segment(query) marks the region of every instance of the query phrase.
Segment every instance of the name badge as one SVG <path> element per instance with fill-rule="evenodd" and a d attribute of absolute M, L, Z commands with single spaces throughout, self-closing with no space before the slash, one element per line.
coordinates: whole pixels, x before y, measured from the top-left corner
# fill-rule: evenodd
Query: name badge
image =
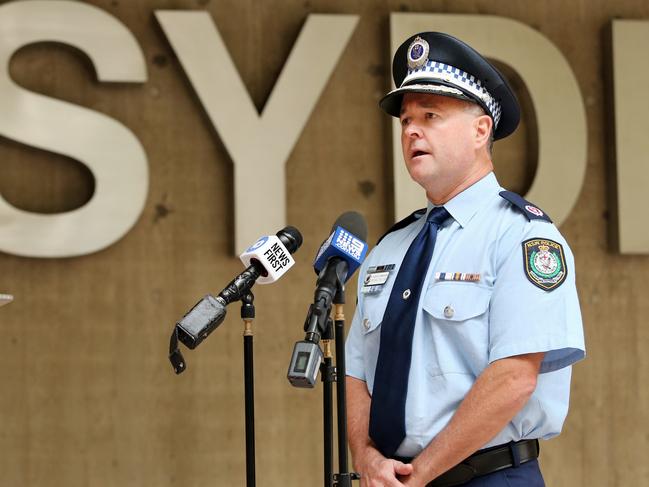
<path fill-rule="evenodd" d="M 362 287 L 361 292 L 365 294 L 377 293 L 381 291 L 388 280 L 390 273 L 394 270 L 395 266 L 393 263 L 388 265 L 382 265 L 368 268 Z"/>
<path fill-rule="evenodd" d="M 388 270 L 383 272 L 375 272 L 367 275 L 364 282 L 364 286 L 373 286 L 385 284 L 389 276 Z"/>

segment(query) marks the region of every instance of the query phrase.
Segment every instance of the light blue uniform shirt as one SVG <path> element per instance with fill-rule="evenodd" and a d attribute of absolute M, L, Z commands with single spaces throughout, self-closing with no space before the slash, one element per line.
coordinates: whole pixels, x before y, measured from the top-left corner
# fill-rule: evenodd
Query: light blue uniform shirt
<path fill-rule="evenodd" d="M 396 456 L 413 457 L 420 453 L 447 424 L 478 377 L 489 364 L 499 359 L 527 353 L 546 352 L 536 389 L 529 401 L 504 429 L 484 447 L 525 439 L 548 439 L 560 433 L 568 409 L 571 365 L 585 356 L 583 330 L 575 282 L 574 258 L 565 240 L 553 224 L 542 220 L 529 221 L 523 213 L 498 194 L 503 190 L 491 173 L 443 205 L 452 217 L 439 229 L 433 255 L 424 281 L 415 325 L 406 404 L 406 437 L 396 452 Z M 370 254 L 360 269 L 357 306 L 346 344 L 347 375 L 365 381 L 371 395 L 373 389 L 383 314 L 401 263 L 409 246 L 421 229 L 427 218 L 420 218 L 406 227 L 388 234 Z M 563 246 L 567 275 L 563 283 L 549 292 L 527 280 L 522 242 L 533 238 L 553 240 Z M 380 292 L 364 293 L 362 288 L 369 267 L 395 264 Z M 436 272 L 479 274 L 479 281 L 449 281 L 436 278 Z"/>

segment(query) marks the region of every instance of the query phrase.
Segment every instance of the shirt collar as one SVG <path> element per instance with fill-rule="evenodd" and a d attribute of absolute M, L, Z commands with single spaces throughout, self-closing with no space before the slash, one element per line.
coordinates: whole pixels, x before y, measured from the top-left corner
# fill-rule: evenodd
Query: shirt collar
<path fill-rule="evenodd" d="M 464 228 L 477 212 L 492 195 L 501 189 L 494 173 L 490 173 L 454 197 L 443 205 L 454 219 Z M 435 206 L 429 200 L 428 205 L 428 212 Z"/>

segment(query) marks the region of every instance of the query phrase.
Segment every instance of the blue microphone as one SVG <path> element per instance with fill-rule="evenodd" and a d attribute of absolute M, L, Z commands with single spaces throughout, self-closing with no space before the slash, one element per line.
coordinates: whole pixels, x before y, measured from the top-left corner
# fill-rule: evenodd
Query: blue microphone
<path fill-rule="evenodd" d="M 328 238 L 321 246 L 316 256 L 314 263 L 314 269 L 318 275 L 331 259 L 337 257 L 347 262 L 347 274 L 344 279 L 344 283 L 351 277 L 364 260 L 367 252 L 368 246 L 365 241 L 367 234 L 367 226 L 363 216 L 356 212 L 352 211 L 343 214 L 337 219 L 332 228 L 332 232 Z"/>
<path fill-rule="evenodd" d="M 322 245 L 319 250 L 314 263 L 314 268 L 318 276 L 314 297 L 314 301 L 310 308 L 305 324 L 306 340 L 318 344 L 321 335 L 326 329 L 332 302 L 337 294 L 344 295 L 344 285 L 364 259 L 368 246 L 365 241 L 367 237 L 367 225 L 362 215 L 357 212 L 349 211 L 341 215 L 334 224 L 330 236 Z"/>

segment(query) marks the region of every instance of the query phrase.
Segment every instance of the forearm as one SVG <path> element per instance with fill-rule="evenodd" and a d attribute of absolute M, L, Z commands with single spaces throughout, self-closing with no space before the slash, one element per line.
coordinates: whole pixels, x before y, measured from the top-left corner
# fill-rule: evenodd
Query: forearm
<path fill-rule="evenodd" d="M 385 458 L 375 447 L 369 436 L 369 420 L 371 399 L 365 382 L 351 377 L 346 377 L 347 395 L 348 439 L 352 454 L 354 469 L 361 474 L 361 487 L 366 487 L 378 485 L 386 487 L 405 487 L 397 478 L 399 476 L 409 476 L 412 472 L 412 465 Z"/>
<path fill-rule="evenodd" d="M 536 386 L 536 378 L 544 354 L 532 354 L 509 358 L 494 362 L 482 373 L 460 405 L 447 427 L 440 432 L 413 462 L 415 475 L 427 481 L 434 479 L 466 458 L 482 447 L 501 431 L 522 408 L 528 401 Z"/>
<path fill-rule="evenodd" d="M 367 389 L 367 385 L 364 381 L 347 376 L 346 378 L 347 400 L 347 409 L 348 439 L 354 465 L 354 468 L 358 471 L 363 470 L 359 463 L 364 461 L 368 455 L 381 455 L 375 448 L 369 437 L 369 422 L 371 398 Z"/>

